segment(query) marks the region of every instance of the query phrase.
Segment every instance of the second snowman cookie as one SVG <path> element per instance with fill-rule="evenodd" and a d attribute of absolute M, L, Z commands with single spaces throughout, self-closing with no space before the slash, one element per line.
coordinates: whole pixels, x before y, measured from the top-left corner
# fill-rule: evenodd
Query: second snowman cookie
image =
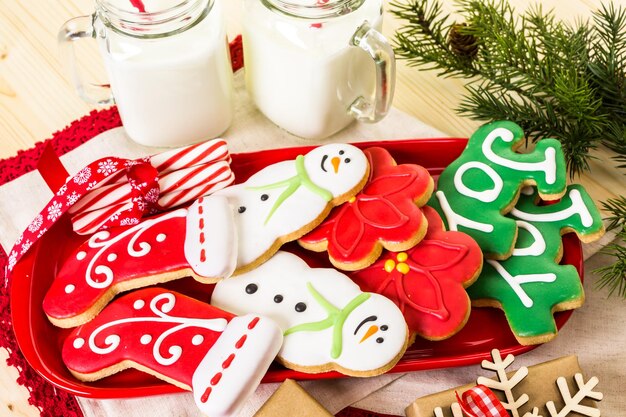
<path fill-rule="evenodd" d="M 392 368 L 402 356 L 408 345 L 408 329 L 402 313 L 393 302 L 381 295 L 363 292 L 348 277 L 334 269 L 311 268 L 301 259 L 295 255 L 280 251 L 272 258 L 253 271 L 221 281 L 216 286 L 212 298 L 213 305 L 236 314 L 254 312 L 275 320 L 284 332 L 284 342 L 277 359 L 288 368 L 309 373 L 316 373 L 334 370 L 353 376 L 371 376 L 381 374 Z"/>

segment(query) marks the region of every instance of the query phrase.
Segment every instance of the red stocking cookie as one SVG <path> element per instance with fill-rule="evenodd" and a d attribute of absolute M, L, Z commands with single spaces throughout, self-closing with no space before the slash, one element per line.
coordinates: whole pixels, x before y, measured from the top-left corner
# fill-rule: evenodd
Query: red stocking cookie
<path fill-rule="evenodd" d="M 157 288 L 150 288 L 134 292 L 113 302 L 91 322 L 74 330 L 65 341 L 62 352 L 63 360 L 68 368 L 78 379 L 89 381 L 100 379 L 127 368 L 135 368 L 152 374 L 184 389 L 192 390 L 197 404 L 202 412 L 213 417 L 234 415 L 245 399 L 253 392 L 281 347 L 282 333 L 274 322 L 256 315 L 236 317 L 210 305 L 177 293 Z"/>
<path fill-rule="evenodd" d="M 433 180 L 426 169 L 418 165 L 409 164 L 397 165 L 390 154 L 384 148 L 372 147 L 364 151 L 368 158 L 372 168 L 369 180 L 361 192 L 348 202 L 335 209 L 329 218 L 312 232 L 300 239 L 299 243 L 304 247 L 316 251 L 327 250 L 331 261 L 337 268 L 345 270 L 358 270 L 371 264 L 379 257 L 383 247 L 393 251 L 401 251 L 411 248 L 421 240 L 426 232 L 427 222 L 419 207 L 425 204 L 430 197 L 433 189 Z"/>
<path fill-rule="evenodd" d="M 410 331 L 430 340 L 440 340 L 450 337 L 463 327 L 470 314 L 470 301 L 465 289 L 475 281 L 480 273 L 482 265 L 482 253 L 477 243 L 471 238 L 463 233 L 445 231 L 441 219 L 433 208 L 426 206 L 422 209 L 428 220 L 428 231 L 424 239 L 415 247 L 405 252 L 385 252 L 379 260 L 368 268 L 353 273 L 349 276 L 359 285 L 362 290 L 382 294 L 396 303 L 404 314 Z"/>
<path fill-rule="evenodd" d="M 73 327 L 91 320 L 117 293 L 190 275 L 202 282 L 210 283 L 231 275 L 236 266 L 236 234 L 230 205 L 224 197 L 213 196 L 199 199 L 187 209 L 180 209 L 147 219 L 130 228 L 114 228 L 96 233 L 86 242 L 79 246 L 61 268 L 46 295 L 43 304 L 44 311 L 52 323 L 61 327 Z"/>

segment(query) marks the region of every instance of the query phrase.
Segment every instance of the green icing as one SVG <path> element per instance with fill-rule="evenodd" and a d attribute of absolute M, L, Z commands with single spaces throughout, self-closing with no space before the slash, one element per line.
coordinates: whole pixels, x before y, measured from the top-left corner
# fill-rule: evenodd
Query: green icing
<path fill-rule="evenodd" d="M 541 196 L 561 196 L 566 187 L 566 166 L 560 143 L 553 139 L 544 139 L 538 142 L 536 148 L 530 153 L 521 154 L 514 151 L 524 140 L 524 132 L 517 124 L 506 121 L 497 121 L 482 126 L 472 135 L 464 152 L 444 170 L 438 180 L 437 191 L 432 196 L 428 204 L 437 210 L 442 217 L 448 229 L 458 230 L 467 234 L 476 240 L 487 256 L 500 259 L 509 255 L 514 245 L 517 229 L 514 220 L 505 216 L 523 184 L 535 183 Z M 459 180 L 467 190 L 459 189 Z M 503 180 L 501 188 L 495 181 Z M 485 201 L 481 201 L 476 195 L 483 196 Z"/>
<path fill-rule="evenodd" d="M 556 204 L 538 206 L 534 203 L 538 195 L 522 195 L 515 208 L 508 217 L 514 221 L 521 221 L 516 247 L 516 253 L 505 261 L 486 261 L 478 280 L 467 290 L 472 300 L 495 300 L 501 305 L 513 332 L 518 339 L 530 339 L 548 335 L 554 335 L 557 331 L 552 312 L 557 305 L 573 307 L 582 301 L 584 296 L 583 289 L 576 268 L 571 265 L 559 265 L 562 252 L 562 234 L 566 231 L 575 231 L 580 237 L 602 233 L 603 229 L 601 216 L 594 203 L 581 185 L 568 186 L 565 196 Z"/>
<path fill-rule="evenodd" d="M 286 187 L 277 199 L 274 204 L 265 220 L 264 225 L 268 222 L 274 213 L 282 204 L 289 197 L 301 186 L 303 186 L 319 196 L 325 201 L 330 201 L 334 198 L 331 192 L 315 184 L 309 177 L 304 166 L 304 155 L 298 155 L 295 160 L 296 171 L 296 175 L 286 180 L 280 181 L 275 183 L 262 186 L 251 187 L 251 189 L 264 191 L 279 188 Z"/>
<path fill-rule="evenodd" d="M 353 311 L 370 297 L 370 293 L 362 293 L 353 299 L 342 309 L 337 308 L 325 299 L 313 286 L 310 282 L 307 282 L 307 288 L 317 303 L 321 305 L 328 315 L 325 319 L 317 322 L 303 323 L 287 329 L 284 333 L 284 337 L 297 332 L 308 331 L 315 332 L 324 330 L 333 326 L 333 335 L 331 351 L 331 358 L 336 359 L 341 355 L 342 349 L 342 338 L 343 326 L 347 318 Z"/>

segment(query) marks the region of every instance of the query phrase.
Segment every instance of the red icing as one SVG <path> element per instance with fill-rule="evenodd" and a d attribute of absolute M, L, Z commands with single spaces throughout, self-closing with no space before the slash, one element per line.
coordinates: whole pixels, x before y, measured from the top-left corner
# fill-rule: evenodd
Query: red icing
<path fill-rule="evenodd" d="M 201 262 L 205 262 L 207 258 L 206 257 L 206 251 L 203 247 L 201 250 L 200 256 L 200 260 Z"/>
<path fill-rule="evenodd" d="M 171 318 L 222 319 L 231 320 L 233 315 L 210 305 L 178 293 L 159 288 L 146 288 L 121 297 L 110 304 L 92 321 L 73 330 L 66 340 L 62 350 L 63 361 L 70 370 L 84 374 L 93 374 L 126 361 L 130 361 L 190 387 L 194 371 L 222 333 L 194 325 L 179 329 L 164 338 L 158 351 L 165 358 L 171 358 L 170 349 L 174 346 L 180 346 L 182 353 L 181 357 L 171 365 L 159 364 L 152 353 L 159 336 L 181 325 L 180 321 L 160 318 L 149 306 L 154 298 L 163 294 L 174 294 L 175 303 L 170 310 L 166 309 L 168 301 L 164 299 L 157 302 L 156 306 Z M 116 334 L 121 338 L 119 346 L 107 354 L 93 352 L 89 346 L 89 339 L 92 333 L 106 324 L 121 319 L 146 317 L 157 319 L 150 321 L 144 320 L 127 323 L 121 323 L 101 330 L 94 338 L 95 345 L 102 348 L 107 347 L 106 338 Z M 204 338 L 202 344 L 196 345 L 191 341 L 198 334 Z M 74 345 L 76 338 L 82 338 L 85 344 L 78 349 Z M 142 335 L 150 335 L 149 343 L 142 343 Z M 143 301 L 144 305 L 139 309 L 134 308 L 137 300 Z"/>
<path fill-rule="evenodd" d="M 396 165 L 390 154 L 383 148 L 374 147 L 364 150 L 372 168 L 369 180 L 362 191 L 352 201 L 335 208 L 327 220 L 310 233 L 299 240 L 304 247 L 325 246 L 333 263 L 338 266 L 362 262 L 371 256 L 377 246 L 391 243 L 395 245 L 406 243 L 407 248 L 415 244 L 415 237 L 423 226 L 424 217 L 416 202 L 424 205 L 432 191 L 432 179 L 426 169 L 418 165 L 408 164 Z"/>
<path fill-rule="evenodd" d="M 228 358 L 223 362 L 222 367 L 223 369 L 227 369 L 235 358 L 235 354 L 233 353 L 231 354 L 230 354 Z"/>
<path fill-rule="evenodd" d="M 255 317 L 248 325 L 248 329 L 251 330 L 255 328 L 260 319 L 259 317 Z"/>
<path fill-rule="evenodd" d="M 93 265 L 91 275 L 94 281 L 104 282 L 105 276 L 97 273 L 96 269 L 99 265 L 111 268 L 113 275 L 113 280 L 107 288 L 94 288 L 88 284 L 86 277 L 90 261 L 96 257 L 101 247 L 90 247 L 88 241 L 79 246 L 62 265 L 43 301 L 43 310 L 52 319 L 60 320 L 75 317 L 86 312 L 104 296 L 111 298 L 117 293 L 117 287 L 123 284 L 132 287 L 131 281 L 151 275 L 181 270 L 189 267 L 184 254 L 184 244 L 186 224 L 185 216 L 166 219 L 145 230 L 135 242 L 134 249 L 140 249 L 139 242 L 147 242 L 152 249 L 142 257 L 129 256 L 128 247 L 135 234 L 129 234 L 113 244 L 101 254 Z M 128 230 L 128 226 L 109 229 L 110 237 L 106 240 L 111 240 Z M 166 234 L 166 240 L 159 243 L 157 239 L 158 234 Z M 84 259 L 78 260 L 76 255 L 82 251 L 86 254 Z M 65 292 L 68 285 L 72 285 L 76 288 L 70 293 Z M 115 254 L 116 258 L 110 262 L 107 256 Z M 152 218 L 154 219 L 171 214 L 167 213 Z"/>
<path fill-rule="evenodd" d="M 235 346 L 236 349 L 240 349 L 244 344 L 247 338 L 247 335 L 244 334 L 236 343 Z"/>
<path fill-rule="evenodd" d="M 400 254 L 395 252 L 385 252 L 378 261 L 368 268 L 352 273 L 351 278 L 360 286 L 361 290 L 379 293 L 393 300 L 403 312 L 410 330 L 428 339 L 441 339 L 449 337 L 458 331 L 467 319 L 470 309 L 470 301 L 465 289 L 477 278 L 482 266 L 482 254 L 479 247 L 473 239 L 463 233 L 444 231 L 441 219 L 434 209 L 426 206 L 422 209 L 428 221 L 428 231 L 423 241 L 413 248 L 405 252 L 407 259 L 403 261 L 397 260 Z M 405 273 L 398 270 L 400 262 L 406 264 L 409 270 Z M 385 268 L 386 263 L 388 267 L 393 263 L 393 269 L 389 273 Z"/>
<path fill-rule="evenodd" d="M 207 387 L 200 399 L 200 400 L 202 403 L 206 403 L 207 402 L 212 391 L 212 387 L 210 386 L 208 387 Z"/>
<path fill-rule="evenodd" d="M 218 384 L 222 377 L 222 373 L 220 372 L 218 372 L 218 373 L 214 375 L 212 379 L 210 380 L 210 384 L 213 385 L 213 386 Z"/>

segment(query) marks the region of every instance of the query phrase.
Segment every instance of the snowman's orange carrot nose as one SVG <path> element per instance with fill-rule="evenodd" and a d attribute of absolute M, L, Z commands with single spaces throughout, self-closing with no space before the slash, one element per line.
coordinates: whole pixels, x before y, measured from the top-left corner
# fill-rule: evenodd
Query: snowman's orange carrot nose
<path fill-rule="evenodd" d="M 339 166 L 341 161 L 339 157 L 334 157 L 331 159 L 331 163 L 334 169 L 334 172 L 337 173 L 338 173 Z"/>
<path fill-rule="evenodd" d="M 359 343 L 361 343 L 363 342 L 373 335 L 378 332 L 379 328 L 378 326 L 374 325 L 372 325 L 367 331 Z"/>

